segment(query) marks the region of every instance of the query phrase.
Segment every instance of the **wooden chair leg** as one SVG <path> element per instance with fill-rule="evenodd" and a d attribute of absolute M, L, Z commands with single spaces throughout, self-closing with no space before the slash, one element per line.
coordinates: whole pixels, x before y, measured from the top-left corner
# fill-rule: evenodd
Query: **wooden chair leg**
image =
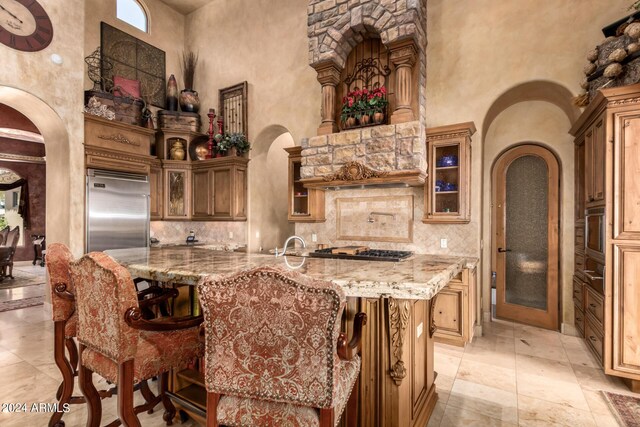
<path fill-rule="evenodd" d="M 88 414 L 86 426 L 89 427 L 99 427 L 101 422 L 102 408 L 100 396 L 93 383 L 92 378 L 93 371 L 83 366 L 82 365 L 82 353 L 85 347 L 81 345 L 79 351 L 80 355 L 79 360 L 79 366 L 78 377 L 80 389 L 86 400 Z"/>
<path fill-rule="evenodd" d="M 346 427 L 356 427 L 358 418 L 358 411 L 359 379 L 359 375 L 355 382 L 348 401 L 347 403 L 346 410 L 347 415 L 346 422 Z"/>
<path fill-rule="evenodd" d="M 78 352 L 76 344 L 73 338 L 65 338 L 65 345 L 69 354 L 69 361 L 73 370 L 74 376 L 77 375 L 78 365 Z"/>
<path fill-rule="evenodd" d="M 133 394 L 134 390 L 134 360 L 132 359 L 119 364 L 118 381 L 118 385 L 117 404 L 119 417 L 125 427 L 142 427 L 137 417 L 134 410 Z"/>
<path fill-rule="evenodd" d="M 176 409 L 172 402 L 167 394 L 169 374 L 167 371 L 161 374 L 159 381 L 159 391 L 165 411 L 163 415 L 163 419 L 166 423 L 167 426 L 171 426 L 173 424 L 173 420 L 176 414 Z"/>
<path fill-rule="evenodd" d="M 145 400 L 148 404 L 153 402 L 157 400 L 157 398 L 153 393 L 149 387 L 147 380 L 144 380 L 140 382 L 140 391 L 143 396 Z M 153 406 L 147 410 L 148 415 L 149 414 L 153 414 L 154 410 Z"/>
<path fill-rule="evenodd" d="M 54 324 L 54 359 L 56 364 L 62 375 L 63 379 L 59 389 L 58 403 L 58 407 L 61 411 L 65 404 L 69 404 L 72 396 L 74 385 L 74 377 L 72 368 L 65 356 L 64 344 L 65 338 L 65 321 L 56 321 Z M 54 412 L 49 421 L 48 427 L 61 427 L 65 425 L 61 420 L 64 412 Z"/>
<path fill-rule="evenodd" d="M 207 409 L 206 422 L 206 427 L 218 427 L 217 416 L 217 409 L 220 398 L 220 395 L 216 393 L 207 392 L 207 401 L 206 405 Z"/>

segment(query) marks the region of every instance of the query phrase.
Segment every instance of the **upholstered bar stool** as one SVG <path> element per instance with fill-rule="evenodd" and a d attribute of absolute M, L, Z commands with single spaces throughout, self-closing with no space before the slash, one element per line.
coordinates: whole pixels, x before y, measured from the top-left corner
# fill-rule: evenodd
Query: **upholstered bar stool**
<path fill-rule="evenodd" d="M 106 254 L 95 252 L 86 255 L 71 265 L 71 278 L 75 286 L 78 317 L 78 340 L 80 344 L 79 371 L 79 384 L 88 406 L 87 427 L 98 427 L 101 421 L 102 409 L 99 395 L 92 382 L 93 371 L 118 386 L 117 400 L 119 421 L 109 425 L 122 424 L 129 427 L 141 425 L 136 414 L 145 410 L 133 405 L 134 383 L 157 376 L 161 377 L 159 395 L 165 408 L 164 419 L 170 426 L 176 411 L 166 393 L 168 373 L 171 368 L 182 368 L 195 358 L 203 356 L 203 346 L 199 336 L 199 326 L 202 322 L 202 316 L 177 319 L 159 319 L 150 321 L 143 318 L 141 309 L 154 303 L 154 299 L 138 301 L 134 284 L 128 271 Z"/>
<path fill-rule="evenodd" d="M 354 335 L 350 343 L 340 331 L 340 322 L 346 302 L 344 292 L 337 285 L 285 270 L 263 267 L 241 273 L 222 280 L 203 279 L 198 288 L 205 321 L 205 383 L 207 391 L 207 426 L 273 426 L 284 427 L 337 426 L 348 402 L 348 426 L 355 427 L 357 419 L 357 387 L 361 364 L 359 355 L 361 328 L 366 322 L 366 314 L 358 313 L 354 320 Z"/>
<path fill-rule="evenodd" d="M 54 360 L 63 378 L 56 394 L 59 408 L 63 408 L 65 404 L 85 404 L 84 396 L 73 396 L 74 384 L 74 379 L 78 374 L 78 351 L 74 338 L 77 333 L 77 314 L 75 310 L 75 300 L 73 284 L 70 278 L 70 265 L 74 260 L 72 254 L 64 244 L 58 243 L 48 245 L 49 258 L 46 265 L 48 281 L 51 292 L 52 316 L 54 323 Z M 160 402 L 159 398 L 152 393 L 146 381 L 143 381 L 138 385 L 147 403 L 141 409 L 152 412 L 154 407 Z M 141 292 L 136 296 L 140 299 L 150 296 L 156 301 L 161 293 L 165 299 L 176 296 L 177 292 L 165 291 L 158 287 L 158 293 L 154 295 L 148 292 Z M 52 413 L 49 423 L 49 427 L 61 427 L 65 425 L 62 419 L 63 411 Z M 113 396 L 114 389 L 99 391 L 100 398 Z M 68 358 L 65 352 L 67 348 Z"/>

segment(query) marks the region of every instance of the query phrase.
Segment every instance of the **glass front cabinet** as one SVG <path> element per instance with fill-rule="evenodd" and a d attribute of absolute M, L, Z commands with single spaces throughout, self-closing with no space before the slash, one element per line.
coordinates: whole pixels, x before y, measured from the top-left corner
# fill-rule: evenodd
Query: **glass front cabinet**
<path fill-rule="evenodd" d="M 472 122 L 464 123 L 427 129 L 428 179 L 425 188 L 425 211 L 423 219 L 423 223 L 470 223 L 470 192 L 471 170 L 471 137 L 475 132 L 475 127 Z"/>
<path fill-rule="evenodd" d="M 302 148 L 298 146 L 285 148 L 289 155 L 288 205 L 288 220 L 291 222 L 325 222 L 325 194 L 324 190 L 316 189 L 306 189 L 301 181 L 301 165 L 302 161 L 301 152 Z"/>

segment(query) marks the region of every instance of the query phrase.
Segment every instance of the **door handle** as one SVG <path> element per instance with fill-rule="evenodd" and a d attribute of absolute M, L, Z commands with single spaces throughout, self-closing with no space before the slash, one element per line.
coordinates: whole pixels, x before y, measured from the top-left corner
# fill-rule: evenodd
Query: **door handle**
<path fill-rule="evenodd" d="M 499 249 L 498 247 L 498 252 L 501 253 L 510 252 L 513 250 L 509 249 L 504 249 L 500 247 Z"/>

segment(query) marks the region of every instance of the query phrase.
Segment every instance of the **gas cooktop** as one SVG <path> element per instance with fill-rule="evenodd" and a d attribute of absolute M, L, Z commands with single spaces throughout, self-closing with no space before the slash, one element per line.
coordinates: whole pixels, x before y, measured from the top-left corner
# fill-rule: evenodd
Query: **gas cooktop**
<path fill-rule="evenodd" d="M 360 252 L 356 254 L 340 254 L 331 252 L 337 248 L 327 248 L 321 249 L 309 253 L 309 257 L 344 259 L 356 260 L 379 261 L 387 261 L 396 262 L 401 261 L 413 255 L 413 252 L 407 251 L 379 250 L 371 249 Z"/>

